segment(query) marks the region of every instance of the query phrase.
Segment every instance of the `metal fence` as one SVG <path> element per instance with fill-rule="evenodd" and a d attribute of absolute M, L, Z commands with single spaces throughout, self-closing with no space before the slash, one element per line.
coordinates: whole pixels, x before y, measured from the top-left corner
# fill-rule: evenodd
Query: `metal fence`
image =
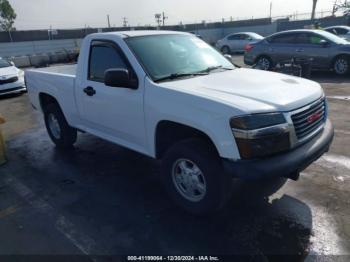
<path fill-rule="evenodd" d="M 172 25 L 161 27 L 161 29 L 183 31 L 192 31 L 218 29 L 224 30 L 228 28 L 234 28 L 253 27 L 266 26 L 277 23 L 277 29 L 278 31 L 290 29 L 301 28 L 313 22 L 309 19 L 312 15 L 309 13 L 294 13 L 289 15 L 260 18 L 253 18 L 240 19 L 231 17 L 220 21 L 213 21 L 209 23 L 204 21 L 200 23 L 191 23 Z M 89 34 L 99 32 L 119 31 L 128 30 L 155 30 L 158 28 L 154 26 L 142 26 L 140 27 L 124 27 L 102 28 L 87 28 L 64 30 L 56 29 L 58 30 L 38 30 L 22 31 L 0 32 L 0 43 L 9 42 L 40 41 L 45 40 L 79 39 L 83 38 Z M 316 19 L 321 21 L 325 26 L 337 24 L 347 24 L 348 22 L 347 17 L 334 17 L 331 11 L 322 11 L 316 13 Z"/>

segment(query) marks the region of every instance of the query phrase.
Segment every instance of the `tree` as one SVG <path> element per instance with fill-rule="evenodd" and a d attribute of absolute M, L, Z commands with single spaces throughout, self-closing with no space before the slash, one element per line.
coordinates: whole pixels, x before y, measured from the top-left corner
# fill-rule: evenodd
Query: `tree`
<path fill-rule="evenodd" d="M 334 3 L 333 7 L 333 11 L 332 12 L 334 16 L 336 12 L 340 11 L 344 14 L 342 15 L 349 16 L 350 14 L 350 2 L 349 4 L 347 0 L 336 0 Z"/>
<path fill-rule="evenodd" d="M 14 23 L 14 22 L 17 16 L 14 10 L 8 0 L 0 0 L 0 27 L 2 30 L 10 32 L 10 31 L 16 29 L 13 27 Z"/>
<path fill-rule="evenodd" d="M 311 20 L 314 20 L 315 18 L 316 11 L 317 1 L 319 0 L 313 0 L 312 11 Z"/>

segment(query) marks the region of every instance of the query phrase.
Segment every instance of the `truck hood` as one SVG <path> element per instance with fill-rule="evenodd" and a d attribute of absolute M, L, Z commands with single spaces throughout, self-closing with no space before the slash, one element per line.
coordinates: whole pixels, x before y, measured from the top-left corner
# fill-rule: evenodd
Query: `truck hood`
<path fill-rule="evenodd" d="M 0 79 L 1 77 L 12 76 L 16 76 L 18 75 L 18 71 L 19 71 L 16 67 L 12 66 L 10 67 L 0 68 Z"/>
<path fill-rule="evenodd" d="M 176 81 L 161 83 L 161 86 L 174 89 L 228 105 L 248 113 L 267 111 L 291 111 L 304 106 L 318 99 L 323 95 L 323 91 L 320 85 L 315 82 L 301 78 L 282 74 L 251 69 L 242 69 L 213 73 L 209 75 Z"/>

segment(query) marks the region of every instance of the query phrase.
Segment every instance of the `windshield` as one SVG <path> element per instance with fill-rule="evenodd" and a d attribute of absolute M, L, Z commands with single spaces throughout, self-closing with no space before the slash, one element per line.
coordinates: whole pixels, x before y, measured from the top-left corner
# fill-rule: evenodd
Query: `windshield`
<path fill-rule="evenodd" d="M 319 34 L 332 42 L 336 43 L 337 44 L 349 44 L 349 42 L 340 37 L 326 31 L 320 31 L 322 30 L 316 32 L 319 33 Z"/>
<path fill-rule="evenodd" d="M 154 35 L 150 36 L 134 37 L 126 39 L 127 43 L 142 64 L 149 75 L 155 81 L 165 78 L 172 75 L 190 75 L 194 76 L 206 71 L 209 73 L 211 68 L 215 68 L 219 70 L 234 69 L 234 66 L 228 60 L 212 47 L 197 37 L 188 35 L 174 35 Z"/>
<path fill-rule="evenodd" d="M 7 61 L 3 59 L 0 59 L 0 68 L 11 67 L 12 65 Z"/>

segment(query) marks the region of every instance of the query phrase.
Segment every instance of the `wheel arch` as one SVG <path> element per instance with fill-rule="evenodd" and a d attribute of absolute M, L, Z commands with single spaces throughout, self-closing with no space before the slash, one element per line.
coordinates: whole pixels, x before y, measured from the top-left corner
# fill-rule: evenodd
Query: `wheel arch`
<path fill-rule="evenodd" d="M 156 125 L 154 143 L 155 149 L 155 155 L 157 159 L 161 159 L 169 148 L 177 142 L 187 139 L 194 138 L 199 138 L 207 142 L 211 146 L 212 146 L 219 155 L 218 150 L 215 144 L 208 134 L 202 131 L 197 128 L 176 122 L 167 120 L 162 120 Z"/>
<path fill-rule="evenodd" d="M 48 93 L 42 92 L 40 93 L 39 94 L 39 99 L 41 110 L 45 113 L 47 106 L 51 104 L 55 104 L 61 109 L 60 105 L 56 98 Z"/>

